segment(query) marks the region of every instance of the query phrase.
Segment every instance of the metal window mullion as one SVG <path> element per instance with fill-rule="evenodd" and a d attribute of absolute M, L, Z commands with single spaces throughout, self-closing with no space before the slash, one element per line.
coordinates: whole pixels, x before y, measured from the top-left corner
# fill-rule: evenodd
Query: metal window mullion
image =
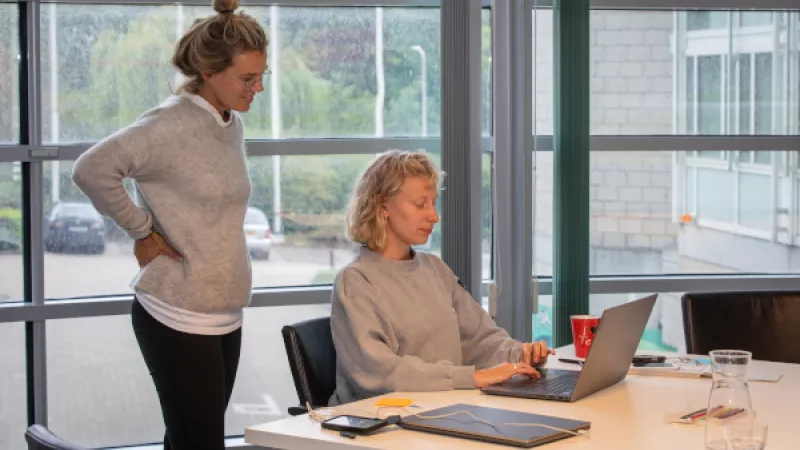
<path fill-rule="evenodd" d="M 532 191 L 533 167 L 532 104 L 534 97 L 532 90 L 532 3 L 527 1 L 513 2 L 495 0 L 492 5 L 493 79 L 493 120 L 496 176 L 495 227 L 495 254 L 496 266 L 495 281 L 498 291 L 496 322 L 517 339 L 530 340 L 533 308 L 532 295 L 533 252 Z"/>
<path fill-rule="evenodd" d="M 39 161 L 29 161 L 24 164 L 23 213 L 25 218 L 23 240 L 26 302 L 36 306 L 44 305 L 43 216 L 43 163 Z M 41 102 L 40 41 L 40 2 L 28 2 L 20 7 L 21 18 L 20 23 L 21 39 L 24 43 L 21 51 L 26 90 L 20 92 L 20 97 L 25 106 L 26 116 L 20 118 L 26 122 L 27 134 L 21 137 L 25 144 L 32 146 L 41 145 Z M 28 418 L 29 423 L 47 424 L 46 328 L 44 320 L 26 322 L 26 345 L 27 387 L 29 411 Z"/>
<path fill-rule="evenodd" d="M 481 137 L 481 4 L 479 0 L 443 0 L 441 9 L 442 63 L 442 121 L 441 125 L 442 145 L 442 166 L 447 175 L 446 188 L 442 195 L 442 258 L 450 267 L 476 299 L 480 299 L 481 273 L 481 226 L 480 222 L 481 202 L 481 166 L 482 160 Z"/>

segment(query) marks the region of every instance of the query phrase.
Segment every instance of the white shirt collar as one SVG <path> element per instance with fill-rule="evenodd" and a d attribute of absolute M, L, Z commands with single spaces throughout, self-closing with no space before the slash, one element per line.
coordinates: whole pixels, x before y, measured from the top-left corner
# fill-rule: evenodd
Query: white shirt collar
<path fill-rule="evenodd" d="M 224 128 L 228 127 L 232 123 L 233 119 L 233 113 L 231 110 L 227 123 L 215 108 L 205 99 L 202 96 L 183 91 L 179 95 L 180 97 L 189 99 L 191 101 L 202 108 L 208 111 L 212 114 L 219 125 Z"/>

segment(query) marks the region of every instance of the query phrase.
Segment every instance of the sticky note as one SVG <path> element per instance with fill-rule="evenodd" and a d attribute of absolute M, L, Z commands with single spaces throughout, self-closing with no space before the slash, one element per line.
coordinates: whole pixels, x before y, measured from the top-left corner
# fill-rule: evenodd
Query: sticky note
<path fill-rule="evenodd" d="M 383 398 L 378 401 L 374 406 L 385 407 L 407 407 L 413 403 L 413 399 L 397 398 Z"/>

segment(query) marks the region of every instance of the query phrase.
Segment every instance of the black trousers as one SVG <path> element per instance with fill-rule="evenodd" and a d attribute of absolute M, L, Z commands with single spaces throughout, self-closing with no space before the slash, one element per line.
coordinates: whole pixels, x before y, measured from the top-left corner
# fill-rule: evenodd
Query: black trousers
<path fill-rule="evenodd" d="M 152 317 L 138 301 L 134 300 L 131 313 L 133 329 L 146 364 L 153 379 L 159 398 L 166 429 L 164 444 L 165 450 L 224 450 L 225 424 L 225 413 L 233 388 L 239 361 L 241 345 L 241 328 L 228 334 L 217 336 L 189 334 L 169 328 Z"/>

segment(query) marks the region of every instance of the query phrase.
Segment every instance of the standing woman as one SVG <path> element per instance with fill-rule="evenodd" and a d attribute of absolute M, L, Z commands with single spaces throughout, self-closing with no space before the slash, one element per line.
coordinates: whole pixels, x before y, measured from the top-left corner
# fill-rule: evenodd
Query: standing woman
<path fill-rule="evenodd" d="M 263 92 L 263 77 L 267 70 L 267 35 L 253 17 L 235 11 L 240 0 L 213 0 L 215 14 L 196 21 L 177 43 L 171 63 L 188 79 L 175 96 L 139 117 L 136 122 L 96 144 L 77 160 L 72 178 L 100 213 L 111 218 L 135 240 L 134 252 L 141 269 L 131 284 L 136 293 L 131 312 L 134 333 L 158 394 L 166 429 L 164 449 L 179 450 L 224 450 L 224 414 L 232 392 L 240 355 L 243 308 L 250 301 L 251 271 L 243 225 L 251 189 L 246 160 L 242 120 L 238 113 L 248 111 L 256 93 Z M 142 209 L 132 202 L 123 185 L 125 177 L 135 180 L 143 203 Z"/>

